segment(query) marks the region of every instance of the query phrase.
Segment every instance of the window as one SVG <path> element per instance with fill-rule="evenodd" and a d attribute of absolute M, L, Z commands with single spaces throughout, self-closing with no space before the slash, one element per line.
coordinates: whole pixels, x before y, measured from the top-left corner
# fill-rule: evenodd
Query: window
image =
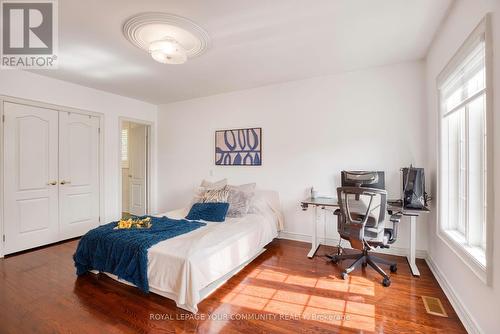
<path fill-rule="evenodd" d="M 439 226 L 441 234 L 456 248 L 468 258 L 473 260 L 474 264 L 484 271 L 486 267 L 488 205 L 489 200 L 488 191 L 489 180 L 488 173 L 488 130 L 487 95 L 487 69 L 485 26 L 484 20 L 450 63 L 438 80 L 440 103 L 440 155 L 439 180 L 440 185 L 439 198 Z"/>
<path fill-rule="evenodd" d="M 127 168 L 129 167 L 128 158 L 128 128 L 122 128 L 121 133 L 121 164 L 122 168 Z"/>

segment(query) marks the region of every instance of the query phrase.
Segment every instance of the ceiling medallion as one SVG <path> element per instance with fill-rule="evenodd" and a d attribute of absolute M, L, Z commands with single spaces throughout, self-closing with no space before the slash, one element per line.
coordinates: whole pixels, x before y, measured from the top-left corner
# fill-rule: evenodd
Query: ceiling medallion
<path fill-rule="evenodd" d="M 210 42 L 210 38 L 207 32 L 195 23 L 186 18 L 168 13 L 152 12 L 150 13 L 142 13 L 127 20 L 123 26 L 123 33 L 130 42 L 137 47 L 149 53 L 153 59 L 159 62 L 169 64 L 181 64 L 187 61 L 187 59 L 197 57 L 203 53 L 208 49 Z"/>

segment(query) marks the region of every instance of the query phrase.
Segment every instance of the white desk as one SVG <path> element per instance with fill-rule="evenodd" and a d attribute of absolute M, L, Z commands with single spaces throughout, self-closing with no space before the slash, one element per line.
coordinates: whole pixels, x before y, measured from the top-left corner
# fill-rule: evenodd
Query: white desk
<path fill-rule="evenodd" d="M 430 212 L 429 208 L 419 209 L 413 209 L 403 208 L 401 204 L 397 205 L 389 203 L 388 206 L 388 210 L 393 211 L 393 213 L 400 214 L 410 218 L 410 242 L 409 253 L 406 257 L 411 271 L 414 276 L 420 276 L 420 273 L 416 264 L 416 227 L 417 217 L 421 214 L 425 214 Z"/>
<path fill-rule="evenodd" d="M 321 208 L 323 209 L 327 207 L 339 207 L 338 202 L 336 198 L 318 197 L 313 199 L 309 198 L 301 202 L 302 209 L 307 210 L 309 205 L 314 207 L 314 220 L 312 240 L 311 245 L 311 249 L 308 254 L 308 258 L 313 258 L 316 252 L 320 245 L 320 243 L 317 236 L 318 232 L 318 227 L 320 219 L 319 209 Z"/>
<path fill-rule="evenodd" d="M 422 209 L 407 209 L 402 207 L 402 205 L 398 205 L 390 202 L 395 202 L 393 201 L 388 201 L 388 211 L 392 211 L 393 213 L 397 213 L 410 218 L 410 239 L 409 252 L 407 256 L 407 260 L 411 271 L 414 276 L 420 276 L 420 273 L 416 264 L 416 225 L 417 217 L 421 214 L 430 212 L 430 210 L 426 208 Z M 339 207 L 338 202 L 336 198 L 322 197 L 313 198 L 309 198 L 301 202 L 302 209 L 307 210 L 309 206 L 313 206 L 315 211 L 314 214 L 314 222 L 311 249 L 307 256 L 312 259 L 320 245 L 320 241 L 318 239 L 318 226 L 320 218 L 318 211 L 321 207 L 323 209 L 327 207 Z"/>

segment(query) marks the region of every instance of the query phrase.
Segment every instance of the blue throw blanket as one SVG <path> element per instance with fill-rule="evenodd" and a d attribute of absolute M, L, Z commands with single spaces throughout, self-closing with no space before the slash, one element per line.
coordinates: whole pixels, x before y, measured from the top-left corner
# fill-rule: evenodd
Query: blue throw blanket
<path fill-rule="evenodd" d="M 151 217 L 151 227 L 147 229 L 113 229 L 117 226 L 116 222 L 103 225 L 91 230 L 82 237 L 78 245 L 76 252 L 73 257 L 77 271 L 77 275 L 81 275 L 90 270 L 96 270 L 111 273 L 135 285 L 145 292 L 149 291 L 147 272 L 147 252 L 149 248 L 159 242 L 194 230 L 207 224 L 185 220 L 176 220 L 165 217 Z"/>

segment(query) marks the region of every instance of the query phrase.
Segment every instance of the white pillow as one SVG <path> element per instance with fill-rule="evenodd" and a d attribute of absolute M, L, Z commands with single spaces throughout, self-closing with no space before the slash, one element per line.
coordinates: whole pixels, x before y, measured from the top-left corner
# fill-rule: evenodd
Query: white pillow
<path fill-rule="evenodd" d="M 252 198 L 253 198 L 256 185 L 254 182 L 249 184 L 239 185 L 240 186 L 228 185 L 227 187 L 229 190 L 229 194 L 228 199 L 229 207 L 226 217 L 240 217 L 248 213 L 248 212 Z"/>
<path fill-rule="evenodd" d="M 281 211 L 281 208 L 279 196 L 276 191 L 264 190 L 255 190 L 255 194 L 251 202 L 250 206 L 249 213 L 258 213 L 263 208 L 262 203 L 266 204 L 267 208 L 271 208 L 275 211 Z"/>
<path fill-rule="evenodd" d="M 201 202 L 204 194 L 207 190 L 218 190 L 224 188 L 227 184 L 227 180 L 226 178 L 215 182 L 213 182 L 203 179 L 200 185 L 200 186 L 195 189 L 194 193 L 194 197 L 192 201 L 191 205 L 195 203 Z"/>
<path fill-rule="evenodd" d="M 225 178 L 215 182 L 213 182 L 203 179 L 200 185 L 200 187 L 201 187 L 209 189 L 218 189 L 222 188 L 227 185 L 227 179 Z"/>
<path fill-rule="evenodd" d="M 251 202 L 250 207 L 248 213 L 268 215 L 271 214 L 276 220 L 278 230 L 280 231 L 284 229 L 284 219 L 281 210 L 281 206 L 280 202 L 279 195 L 276 191 L 264 190 L 257 190 Z"/>

